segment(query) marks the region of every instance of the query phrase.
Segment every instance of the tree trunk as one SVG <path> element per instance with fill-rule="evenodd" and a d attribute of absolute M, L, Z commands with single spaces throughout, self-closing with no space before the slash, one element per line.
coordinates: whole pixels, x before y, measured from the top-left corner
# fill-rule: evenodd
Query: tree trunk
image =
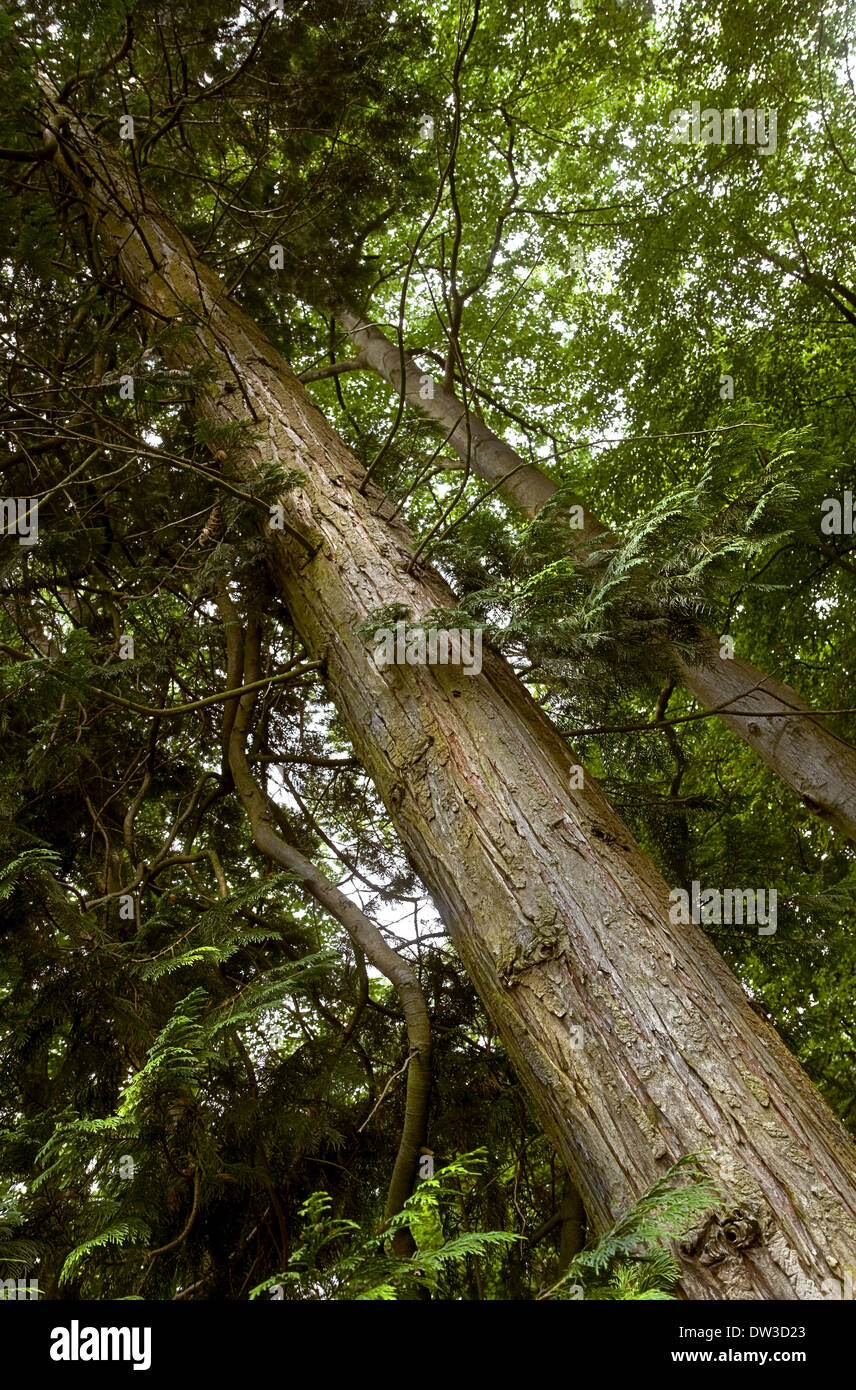
<path fill-rule="evenodd" d="M 814 1298 L 856 1258 L 856 1148 L 774 1031 L 752 1009 L 740 985 L 699 928 L 669 922 L 667 887 L 593 783 L 571 790 L 573 753 L 505 661 L 488 650 L 479 676 L 450 665 L 377 666 L 358 626 L 381 606 L 402 603 L 415 618 L 454 601 L 442 579 L 422 564 L 410 574 L 411 540 L 403 525 L 386 520 L 384 496 L 371 485 L 361 494 L 362 469 L 317 410 L 289 367 L 186 241 L 108 149 L 81 125 L 54 112 L 57 179 L 79 196 L 134 299 L 150 322 L 182 318 L 186 329 L 170 351 L 176 366 L 214 362 L 217 376 L 199 408 L 222 425 L 251 416 L 263 438 L 245 454 L 248 472 L 263 460 L 303 471 L 306 482 L 281 498 L 289 525 L 306 540 L 267 530 L 272 572 L 308 652 L 326 656 L 327 686 L 357 751 L 444 923 L 547 1132 L 579 1187 L 595 1227 L 611 1221 L 680 1155 L 717 1149 L 712 1165 L 728 1194 L 729 1210 L 680 1252 L 684 1291 L 690 1298 Z"/>
<path fill-rule="evenodd" d="M 416 974 L 357 905 L 286 840 L 274 824 L 274 806 L 253 775 L 246 749 L 257 692 L 252 690 L 224 709 L 224 745 L 235 786 L 249 819 L 255 844 L 270 860 L 288 871 L 347 931 L 356 949 L 394 986 L 404 1016 L 409 1046 L 404 1125 L 384 1208 L 384 1222 L 400 1213 L 412 1191 L 421 1153 L 427 1141 L 427 1124 L 432 1075 L 431 1066 L 432 1038 L 428 1008 Z M 261 679 L 260 651 L 261 635 L 258 623 L 248 623 L 246 634 L 242 633 L 239 613 L 225 586 L 218 586 L 217 599 L 225 630 L 228 661 L 227 687 L 233 690 Z M 394 1233 L 392 1246 L 400 1255 L 410 1255 L 414 1247 L 410 1231 L 405 1226 Z"/>
<path fill-rule="evenodd" d="M 709 710 L 723 710 L 718 716 L 799 796 L 805 806 L 851 839 L 856 841 L 856 749 L 815 716 L 809 718 L 810 708 L 790 686 L 770 678 L 742 658 L 720 659 L 719 641 L 708 633 L 697 658 L 692 661 L 673 651 L 685 688 Z M 404 356 L 405 401 L 443 430 L 451 447 L 478 475 L 498 488 L 513 505 L 534 516 L 557 491 L 557 486 L 544 472 L 524 460 L 439 382 L 432 382 L 433 395 L 426 396 L 425 373 L 406 352 Z M 361 363 L 401 392 L 402 358 L 398 347 L 350 305 L 337 297 L 321 307 L 334 315 L 359 350 Z M 568 541 L 583 564 L 590 557 L 593 541 L 608 534 L 608 527 L 576 497 L 568 496 L 568 503 L 582 507 L 582 527 L 568 530 Z"/>

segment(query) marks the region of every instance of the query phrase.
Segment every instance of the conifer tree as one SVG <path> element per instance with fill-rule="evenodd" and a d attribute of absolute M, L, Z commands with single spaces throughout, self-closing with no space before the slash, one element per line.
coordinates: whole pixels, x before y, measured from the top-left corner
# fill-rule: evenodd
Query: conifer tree
<path fill-rule="evenodd" d="M 570 1266 L 576 1277 L 618 1260 L 605 1287 L 626 1298 L 668 1287 L 702 1298 L 822 1298 L 853 1262 L 856 1204 L 852 1140 L 698 925 L 674 920 L 667 884 L 526 685 L 564 719 L 586 703 L 548 667 L 560 638 L 602 690 L 586 698 L 607 708 L 623 631 L 660 630 L 692 660 L 698 613 L 733 580 L 732 555 L 768 561 L 786 491 L 749 475 L 745 453 L 713 450 L 702 483 L 649 505 L 641 536 L 579 571 L 568 561 L 560 509 L 548 507 L 534 528 L 431 492 L 432 444 L 413 503 L 385 483 L 426 440 L 351 428 L 357 458 L 310 400 L 285 358 L 317 350 L 316 325 L 300 318 L 274 324 L 264 287 L 287 256 L 309 280 L 302 301 L 367 277 L 362 247 L 385 207 L 411 218 L 431 187 L 409 160 L 401 133 L 433 100 L 417 13 L 390 25 L 368 5 L 316 6 L 275 17 L 177 11 L 159 49 L 140 39 L 144 8 L 81 31 L 76 75 L 47 40 L 37 63 L 28 18 L 8 40 L 5 156 L 19 220 L 4 291 L 15 333 L 5 346 L 8 493 L 39 494 L 39 541 L 32 549 L 7 536 L 2 601 L 4 680 L 19 702 L 7 716 L 2 875 L 9 1011 L 4 1081 L 7 1259 L 37 1265 L 49 1294 L 239 1297 L 272 1285 L 303 1296 L 324 1277 L 320 1238 L 344 1242 L 350 1217 L 394 1233 L 394 1253 L 437 1249 L 414 1277 L 359 1246 L 333 1279 L 381 1298 L 419 1288 L 485 1297 L 538 1282 L 545 1233 L 580 1223 L 514 1089 L 516 1076 L 605 1242 Z M 495 1169 L 528 1161 L 534 1234 L 525 1254 L 485 1231 L 509 1219 L 460 1167 L 418 1196 L 438 1133 L 466 1150 L 487 1136 Z M 400 623 L 487 631 L 482 667 L 378 663 L 372 634 Z M 479 1004 L 449 955 L 399 940 L 394 952 L 372 918 L 382 902 L 416 906 L 425 885 L 510 1061 L 481 1041 Z M 800 850 L 805 893 L 784 923 L 784 937 L 848 914 L 847 856 L 825 839 Z M 845 934 L 834 965 L 824 963 L 824 1016 L 789 1036 L 841 1114 L 851 1105 L 837 1052 L 820 1059 L 812 1030 L 833 1019 L 843 1047 L 852 952 Z M 649 852 L 685 881 L 693 853 L 680 791 L 688 746 L 659 718 L 677 772 L 659 807 L 633 816 Z M 673 1199 L 671 1224 L 652 1228 L 648 1215 L 696 1153 L 725 1196 L 715 1208 L 709 1187 Z M 782 856 L 773 832 L 736 849 L 726 822 L 709 847 L 714 868 Z M 775 997 L 767 944 L 753 935 L 742 947 L 718 942 Z M 671 1237 L 677 1264 L 635 1267 L 631 1245 Z M 688 548 L 714 556 L 686 570 L 674 529 L 698 509 Z M 748 479 L 721 524 L 724 479 L 736 458 Z M 661 557 L 678 609 L 645 597 Z M 331 1226 L 308 1170 L 315 1161 L 336 1199 Z M 476 27 L 457 35 L 453 82 L 458 85 Z M 794 963 L 779 1017 L 789 1023 L 802 967 Z M 642 751 L 626 753 L 637 791 L 651 769 Z M 692 802 L 706 812 L 716 798 L 716 768 Z M 109 90 L 123 105 L 102 125 L 100 103 Z M 450 1230 L 447 1198 L 456 1182 L 459 1228 Z M 356 1153 L 371 1196 L 350 1182 Z M 330 371 L 346 432 L 348 401 Z M 271 238 L 272 204 L 286 228 Z M 242 237 L 257 212 L 264 232 Z M 658 837 L 656 813 L 675 818 Z"/>

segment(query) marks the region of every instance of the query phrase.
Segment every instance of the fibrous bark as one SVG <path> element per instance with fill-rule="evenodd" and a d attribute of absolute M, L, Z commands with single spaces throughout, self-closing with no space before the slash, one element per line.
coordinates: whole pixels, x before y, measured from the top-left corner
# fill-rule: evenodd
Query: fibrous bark
<path fill-rule="evenodd" d="M 819 1298 L 856 1258 L 856 1147 L 772 1028 L 750 1006 L 741 986 L 700 929 L 669 922 L 667 887 L 593 783 L 576 790 L 574 754 L 506 663 L 488 650 L 479 676 L 451 666 L 377 666 L 360 627 L 382 606 L 401 604 L 417 620 L 431 608 L 452 606 L 453 596 L 438 574 L 412 561 L 411 537 L 399 522 L 386 519 L 384 496 L 364 481 L 363 470 L 317 410 L 285 361 L 114 155 L 80 123 L 54 110 L 56 180 L 76 194 L 144 316 L 159 323 L 182 316 L 186 330 L 169 349 L 174 366 L 215 363 L 215 381 L 198 408 L 221 425 L 251 417 L 262 438 L 243 457 L 249 475 L 263 460 L 301 471 L 306 481 L 280 498 L 291 532 L 267 531 L 271 572 L 310 656 L 325 656 L 328 690 L 417 872 L 425 883 L 542 1122 L 579 1188 L 594 1226 L 605 1226 L 679 1156 L 707 1149 L 729 1202 L 681 1255 L 684 1291 L 692 1298 Z"/>
<path fill-rule="evenodd" d="M 670 655 L 687 690 L 743 740 L 795 792 L 807 808 L 856 841 L 856 748 L 829 728 L 791 687 L 765 674 L 743 658 L 721 659 L 719 641 L 707 632 L 692 660 L 672 648 Z M 359 362 L 402 393 L 406 402 L 443 431 L 450 446 L 483 479 L 496 486 L 511 503 L 533 517 L 557 494 L 558 487 L 540 468 L 524 460 L 438 380 L 426 391 L 426 372 L 405 352 L 402 377 L 402 352 L 380 329 L 338 296 L 323 306 L 336 317 L 359 351 Z M 566 505 L 580 507 L 579 525 L 567 530 L 568 545 L 581 564 L 591 563 L 594 543 L 608 536 L 608 527 L 576 496 L 564 493 Z"/>

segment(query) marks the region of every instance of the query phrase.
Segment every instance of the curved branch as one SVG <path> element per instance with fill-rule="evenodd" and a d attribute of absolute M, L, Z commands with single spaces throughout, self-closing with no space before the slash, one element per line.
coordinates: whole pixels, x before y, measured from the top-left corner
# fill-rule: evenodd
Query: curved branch
<path fill-rule="evenodd" d="M 243 637 L 235 604 L 221 584 L 216 599 L 225 626 L 229 682 L 249 677 L 244 693 L 238 698 L 229 735 L 229 761 L 235 786 L 246 811 L 256 846 L 270 859 L 297 877 L 321 906 L 345 928 L 354 945 L 395 988 L 405 1018 L 410 1054 L 408 1059 L 404 1125 L 385 1203 L 384 1223 L 400 1212 L 411 1192 L 421 1152 L 427 1137 L 427 1119 L 431 1080 L 431 1026 L 426 1002 L 416 975 L 408 963 L 390 947 L 375 924 L 315 866 L 283 838 L 273 825 L 273 805 L 253 776 L 246 749 L 258 681 L 260 642 L 259 626 L 251 621 Z M 398 1250 L 404 1254 L 404 1242 L 396 1238 Z"/>
<path fill-rule="evenodd" d="M 321 669 L 324 661 L 314 661 L 280 673 L 274 676 L 263 678 L 248 685 L 218 693 L 185 704 L 162 708 L 149 707 L 116 695 L 97 687 L 88 687 L 91 693 L 100 696 L 121 707 L 143 714 L 158 718 L 163 718 L 188 713 L 209 705 L 231 700 L 236 696 L 291 679 L 295 679 L 309 671 Z"/>
<path fill-rule="evenodd" d="M 183 1242 L 187 1237 L 196 1218 L 199 1203 L 200 1181 L 200 1170 L 198 1164 L 194 1169 L 194 1179 L 193 1198 L 191 1211 L 186 1224 L 179 1236 L 163 1246 L 151 1251 L 146 1252 L 147 1258 L 151 1261 L 157 1256 L 171 1251 Z"/>
<path fill-rule="evenodd" d="M 76 89 L 87 81 L 104 75 L 118 64 L 129 52 L 133 44 L 133 33 L 130 13 L 126 13 L 125 22 L 125 30 L 120 47 L 116 52 L 95 68 L 86 71 L 68 80 L 58 95 L 57 100 L 61 103 L 65 103 Z"/>

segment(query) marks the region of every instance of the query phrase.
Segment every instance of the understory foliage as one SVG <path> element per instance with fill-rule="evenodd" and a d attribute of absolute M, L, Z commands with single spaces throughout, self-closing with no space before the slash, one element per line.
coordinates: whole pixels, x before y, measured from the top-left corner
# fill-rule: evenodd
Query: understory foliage
<path fill-rule="evenodd" d="M 680 1268 L 667 1243 L 682 1238 L 701 1218 L 707 1216 L 721 1204 L 721 1196 L 706 1174 L 699 1155 L 688 1155 L 673 1165 L 605 1232 L 570 1260 L 560 1283 L 546 1295 L 563 1299 L 569 1297 L 600 1301 L 669 1300 L 680 1276 Z M 675 1178 L 686 1179 L 676 1185 Z"/>
<path fill-rule="evenodd" d="M 291 1260 L 289 1270 L 266 1281 L 251 1292 L 251 1298 L 267 1293 L 287 1298 L 388 1301 L 412 1296 L 417 1289 L 428 1291 L 431 1297 L 452 1298 L 459 1281 L 447 1275 L 470 1256 L 489 1267 L 492 1254 L 524 1238 L 505 1232 L 475 1232 L 447 1235 L 447 1229 L 459 1230 L 456 1210 L 461 1194 L 484 1165 L 484 1150 L 452 1160 L 432 1178 L 424 1180 L 399 1214 L 386 1225 L 382 1237 L 366 1238 L 357 1223 L 335 1218 L 328 1193 L 314 1192 L 301 1209 L 302 1241 Z M 669 1300 L 681 1271 L 665 1242 L 682 1237 L 701 1215 L 708 1215 L 720 1204 L 720 1196 L 694 1154 L 676 1163 L 642 1195 L 614 1225 L 571 1260 L 559 1282 L 539 1294 L 540 1299 L 639 1300 Z M 412 1234 L 416 1249 L 407 1260 L 384 1252 L 384 1243 L 403 1227 Z"/>
<path fill-rule="evenodd" d="M 797 688 L 844 739 L 854 742 L 854 536 L 821 531 L 821 503 L 852 488 L 856 393 L 852 88 L 846 70 L 851 18 L 835 0 L 819 35 L 814 5 L 543 3 L 458 7 L 369 0 L 181 0 L 115 0 L 30 6 L 12 0 L 0 12 L 0 346 L 1 496 L 39 499 L 37 544 L 0 536 L 0 1277 L 35 1276 L 46 1299 L 658 1299 L 676 1295 L 672 1242 L 716 1203 L 704 1155 L 684 1158 L 608 1231 L 585 1231 L 569 1250 L 561 1172 L 460 962 L 440 926 L 265 569 L 260 524 L 281 488 L 300 489 L 300 471 L 241 476 L 237 460 L 265 427 L 250 419 L 226 430 L 199 423 L 196 409 L 215 367 L 176 373 L 165 358 L 188 322 L 146 323 L 44 153 L 43 80 L 108 139 L 278 347 L 459 597 L 455 622 L 481 627 L 521 674 L 669 882 L 778 887 L 778 932 L 709 928 L 713 941 L 843 1121 L 856 1132 L 856 881 L 852 847 L 800 803 L 716 718 L 661 725 L 697 712 L 662 644 L 692 655 L 703 627 L 734 639 L 736 652 Z M 356 900 L 414 970 L 430 1013 L 434 1051 L 428 1141 L 408 1205 L 384 1227 L 385 1200 L 402 1130 L 409 1041 L 398 997 L 337 922 L 255 848 L 228 763 L 229 677 L 220 594 L 260 633 L 262 678 L 246 749 L 282 836 Z M 366 370 L 329 307 L 340 295 L 355 305 L 560 487 L 535 521 L 519 514 L 451 455 L 447 437 Z M 667 113 L 693 102 L 779 108 L 779 150 L 668 144 Z M 610 528 L 585 566 L 567 548 L 569 508 L 579 494 Z M 409 1230 L 412 1254 L 392 1248 Z"/>

